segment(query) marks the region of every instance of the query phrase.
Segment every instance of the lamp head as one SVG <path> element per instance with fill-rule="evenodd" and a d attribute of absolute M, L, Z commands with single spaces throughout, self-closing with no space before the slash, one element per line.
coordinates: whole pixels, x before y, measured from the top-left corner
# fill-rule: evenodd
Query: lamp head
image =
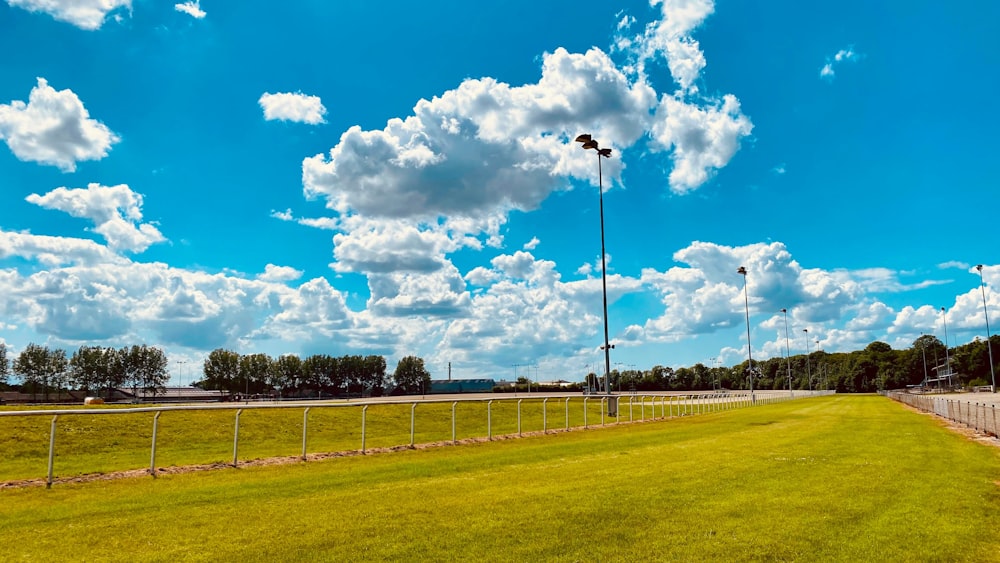
<path fill-rule="evenodd" d="M 605 148 L 601 149 L 598 149 L 598 154 L 603 157 L 610 157 L 611 153 L 612 152 L 610 148 Z"/>
<path fill-rule="evenodd" d="M 585 149 L 593 149 L 598 150 L 599 146 L 597 141 L 591 139 L 589 140 L 584 141 L 582 147 Z"/>
<path fill-rule="evenodd" d="M 745 267 L 744 266 L 740 266 L 737 271 L 738 274 L 741 274 L 745 276 L 747 275 L 747 271 Z"/>
<path fill-rule="evenodd" d="M 981 264 L 977 265 L 975 267 L 981 274 L 983 267 L 983 265 Z"/>
<path fill-rule="evenodd" d="M 590 134 L 581 134 L 574 140 L 577 142 L 584 143 L 592 140 L 592 138 Z"/>
<path fill-rule="evenodd" d="M 780 311 L 780 312 L 785 313 L 787 313 L 787 309 L 786 308 L 782 308 Z"/>

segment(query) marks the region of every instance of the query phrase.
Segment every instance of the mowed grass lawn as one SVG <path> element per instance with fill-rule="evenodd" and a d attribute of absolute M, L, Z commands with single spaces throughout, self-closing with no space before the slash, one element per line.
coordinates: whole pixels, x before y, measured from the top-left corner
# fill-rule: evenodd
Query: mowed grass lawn
<path fill-rule="evenodd" d="M 0 490 L 0 559 L 19 561 L 121 560 L 126 561 L 444 560 L 491 561 L 742 561 L 995 561 L 1000 559 L 1000 451 L 948 431 L 939 421 L 878 396 L 832 396 L 668 420 L 493 442 L 343 458 L 281 466 L 244 468 L 92 483 Z"/>

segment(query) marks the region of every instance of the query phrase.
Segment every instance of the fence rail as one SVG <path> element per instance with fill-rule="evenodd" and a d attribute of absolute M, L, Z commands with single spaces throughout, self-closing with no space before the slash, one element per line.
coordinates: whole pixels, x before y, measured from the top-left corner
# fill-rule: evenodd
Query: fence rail
<path fill-rule="evenodd" d="M 977 431 L 1000 438 L 996 405 L 992 403 L 955 400 L 938 396 L 934 397 L 914 394 L 901 391 L 892 391 L 887 394 L 890 398 L 925 412 L 933 413 L 948 420 L 962 424 Z"/>
<path fill-rule="evenodd" d="M 0 411 L 0 417 L 51 417 L 47 463 L 46 487 L 51 487 L 54 481 L 54 465 L 57 443 L 57 426 L 61 417 L 102 416 L 133 416 L 144 413 L 153 413 L 150 441 L 149 474 L 156 478 L 157 438 L 160 417 L 164 412 L 223 410 L 235 411 L 233 430 L 232 466 L 239 466 L 240 436 L 240 418 L 244 411 L 263 409 L 302 409 L 301 442 L 301 460 L 307 461 L 309 437 L 309 413 L 317 409 L 360 409 L 360 453 L 367 452 L 368 430 L 366 426 L 368 409 L 372 405 L 410 407 L 408 447 L 414 447 L 417 425 L 416 412 L 419 405 L 451 403 L 451 443 L 458 443 L 458 419 L 456 411 L 459 404 L 478 404 L 485 407 L 486 431 L 485 438 L 492 441 L 494 427 L 492 414 L 494 403 L 517 403 L 517 435 L 522 435 L 522 403 L 527 399 L 514 397 L 473 398 L 452 396 L 446 398 L 402 399 L 341 402 L 223 404 L 131 407 L 123 408 L 39 410 L 20 410 Z M 557 395 L 529 397 L 527 400 L 542 403 L 541 432 L 548 432 L 561 430 L 549 424 L 550 403 L 564 402 L 562 430 L 571 430 L 571 403 L 575 402 L 583 411 L 583 429 L 597 425 L 587 418 L 593 404 L 599 403 L 600 426 L 628 421 L 666 419 L 777 403 L 793 399 L 830 394 L 832 391 L 797 391 L 793 393 L 766 391 L 751 395 L 745 392 L 678 395 L 670 394 L 616 395 Z"/>

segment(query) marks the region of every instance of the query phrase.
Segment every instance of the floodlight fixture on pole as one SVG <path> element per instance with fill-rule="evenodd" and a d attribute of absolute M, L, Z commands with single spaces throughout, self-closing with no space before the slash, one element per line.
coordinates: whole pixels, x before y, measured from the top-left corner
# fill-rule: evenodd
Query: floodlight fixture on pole
<path fill-rule="evenodd" d="M 790 349 L 787 318 L 787 309 L 783 307 L 780 311 L 784 314 L 784 324 L 786 339 L 786 362 L 787 374 L 790 396 L 792 395 L 792 377 L 790 365 Z"/>
<path fill-rule="evenodd" d="M 806 355 L 807 363 L 807 375 L 809 391 L 812 391 L 810 359 L 811 349 L 808 334 L 808 328 L 803 329 L 807 343 L 807 357 Z"/>
<path fill-rule="evenodd" d="M 945 370 L 948 377 L 949 385 L 950 387 L 952 384 L 952 374 L 950 366 L 950 356 L 948 340 L 947 329 L 947 323 L 946 308 L 941 306 L 941 309 L 944 327 L 945 342 L 946 362 Z"/>
<path fill-rule="evenodd" d="M 985 284 L 982 271 L 984 266 L 981 264 L 975 266 L 980 275 L 983 301 L 984 311 L 986 322 L 987 342 L 991 379 L 991 392 L 996 392 L 996 387 L 994 369 L 991 347 L 989 322 L 985 292 Z"/>
<path fill-rule="evenodd" d="M 610 349 L 615 347 L 609 343 L 608 315 L 606 273 L 605 231 L 604 226 L 603 199 L 602 158 L 609 158 L 612 152 L 610 148 L 601 149 L 598 142 L 589 134 L 581 134 L 574 141 L 582 143 L 583 149 L 594 149 L 597 155 L 598 164 L 601 241 L 602 289 L 603 303 L 604 327 L 604 343 L 602 347 L 605 357 L 605 368 L 604 383 L 607 394 L 611 396 L 611 389 L 609 385 L 610 361 Z M 618 411 L 609 399 L 609 414 L 615 414 L 611 410 Z"/>
<path fill-rule="evenodd" d="M 749 376 L 751 399 L 753 403 L 754 397 L 754 383 L 753 381 L 754 369 L 752 357 L 751 336 L 748 302 L 747 277 L 747 271 L 744 266 L 740 266 L 737 271 L 737 273 L 743 275 L 744 280 L 745 307 L 747 328 L 748 348 L 748 362 Z"/>

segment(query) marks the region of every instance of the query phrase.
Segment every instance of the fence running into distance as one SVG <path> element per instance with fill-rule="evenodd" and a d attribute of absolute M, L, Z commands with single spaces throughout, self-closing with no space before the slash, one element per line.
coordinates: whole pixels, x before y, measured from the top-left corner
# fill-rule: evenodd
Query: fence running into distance
<path fill-rule="evenodd" d="M 60 417 L 79 416 L 124 416 L 154 412 L 150 437 L 150 455 L 149 474 L 156 477 L 157 437 L 159 418 L 164 412 L 179 411 L 235 410 L 231 466 L 239 466 L 240 432 L 240 417 L 245 410 L 266 409 L 302 409 L 301 460 L 307 461 L 309 437 L 309 412 L 314 409 L 349 408 L 360 409 L 360 452 L 365 453 L 367 448 L 366 415 L 369 407 L 375 405 L 396 405 L 401 408 L 410 407 L 409 447 L 415 447 L 417 406 L 438 403 L 451 404 L 451 443 L 458 443 L 458 419 L 456 412 L 458 404 L 480 404 L 486 418 L 486 436 L 477 437 L 493 440 L 492 410 L 494 403 L 517 403 L 517 435 L 540 430 L 544 433 L 570 429 L 570 403 L 574 401 L 583 408 L 583 428 L 630 422 L 671 418 L 771 404 L 789 400 L 830 394 L 834 391 L 796 391 L 792 393 L 777 391 L 761 391 L 752 396 L 746 392 L 710 393 L 685 395 L 665 394 L 623 395 L 551 395 L 526 399 L 542 402 L 542 428 L 522 429 L 521 405 L 526 398 L 438 397 L 415 400 L 407 398 L 368 401 L 295 403 L 270 402 L 266 403 L 191 405 L 134 407 L 126 408 L 0 411 L 0 417 L 30 417 L 51 416 L 46 485 L 50 488 L 54 480 L 54 461 L 57 443 L 57 428 Z M 550 403 L 554 405 L 564 402 L 564 416 L 549 420 Z M 588 409 L 600 402 L 600 420 L 588 420 Z"/>
<path fill-rule="evenodd" d="M 909 393 L 902 391 L 891 391 L 886 394 L 893 399 L 925 412 L 933 413 L 951 421 L 963 424 L 970 428 L 1000 438 L 996 405 L 995 403 L 964 401 Z"/>

